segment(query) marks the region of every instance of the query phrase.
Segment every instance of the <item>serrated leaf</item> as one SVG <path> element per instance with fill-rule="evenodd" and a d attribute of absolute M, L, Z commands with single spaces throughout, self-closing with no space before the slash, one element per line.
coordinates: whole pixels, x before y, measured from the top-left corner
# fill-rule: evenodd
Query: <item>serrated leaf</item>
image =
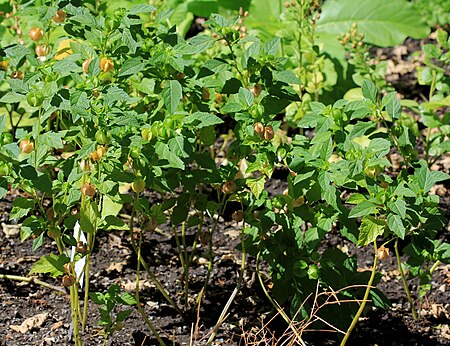
<path fill-rule="evenodd" d="M 139 58 L 131 58 L 127 60 L 126 60 L 124 64 L 122 66 L 120 70 L 120 72 L 118 76 L 120 77 L 137 74 L 137 73 L 141 71 L 144 65 L 143 64 L 140 60 Z"/>
<path fill-rule="evenodd" d="M 143 13 L 148 13 L 156 11 L 156 8 L 150 5 L 146 4 L 140 4 L 134 6 L 129 10 L 129 14 L 131 15 L 135 15 Z"/>
<path fill-rule="evenodd" d="M 393 120 L 398 119 L 401 115 L 402 106 L 398 98 L 396 97 L 395 92 L 393 92 L 386 95 L 383 99 L 383 103 L 388 114 Z"/>
<path fill-rule="evenodd" d="M 229 102 L 220 110 L 224 113 L 235 113 L 240 111 L 244 109 L 243 108 L 242 105 L 235 102 Z"/>
<path fill-rule="evenodd" d="M 353 193 L 346 201 L 346 203 L 351 204 L 358 204 L 366 200 L 365 196 L 359 193 Z"/>
<path fill-rule="evenodd" d="M 30 274 L 36 274 L 49 273 L 53 277 L 57 277 L 64 274 L 64 264 L 70 261 L 67 256 L 63 254 L 58 256 L 54 254 L 50 254 L 49 256 L 44 256 L 39 259 L 33 266 L 30 271 Z"/>
<path fill-rule="evenodd" d="M 187 125 L 191 125 L 198 129 L 200 129 L 206 127 L 223 123 L 223 120 L 221 119 L 217 116 L 213 114 L 204 112 L 196 112 L 192 114 L 187 116 L 183 119 L 183 123 Z"/>
<path fill-rule="evenodd" d="M 351 218 L 355 218 L 363 216 L 367 216 L 367 215 L 375 213 L 378 211 L 378 207 L 373 203 L 369 201 L 364 201 L 354 207 L 350 212 L 348 217 Z"/>
<path fill-rule="evenodd" d="M 213 37 L 205 35 L 196 35 L 190 39 L 189 44 L 194 47 L 194 51 L 195 53 L 199 53 L 204 51 L 210 48 L 214 45 L 216 40 Z"/>
<path fill-rule="evenodd" d="M 370 82 L 372 81 L 364 80 L 362 84 L 362 93 L 364 97 L 370 100 L 375 103 L 377 98 L 378 90 L 374 83 Z"/>
<path fill-rule="evenodd" d="M 271 39 L 263 45 L 263 51 L 268 55 L 274 56 L 278 51 L 281 41 L 282 40 L 278 37 Z"/>
<path fill-rule="evenodd" d="M 399 215 L 390 213 L 387 217 L 387 224 L 390 230 L 402 239 L 404 239 L 406 231 L 405 227 L 400 216 Z"/>
<path fill-rule="evenodd" d="M 261 194 L 264 190 L 265 179 L 264 176 L 260 176 L 259 178 L 255 178 L 247 179 L 247 184 L 249 187 L 251 191 L 257 199 L 261 196 Z"/>
<path fill-rule="evenodd" d="M 31 199 L 24 198 L 24 197 L 19 196 L 14 199 L 14 200 L 12 204 L 13 207 L 10 214 L 10 218 L 13 219 L 19 219 L 27 215 L 30 210 L 34 209 L 35 205 L 35 201 Z"/>
<path fill-rule="evenodd" d="M 383 234 L 385 226 L 385 223 L 381 220 L 375 219 L 374 217 L 367 215 L 362 218 L 362 221 L 359 229 L 360 231 L 357 246 L 366 246 L 376 240 L 377 237 Z"/>
<path fill-rule="evenodd" d="M 164 143 L 158 142 L 155 147 L 155 151 L 158 155 L 160 160 L 168 160 L 168 164 L 164 166 L 166 167 L 170 167 L 174 168 L 183 169 L 185 168 L 184 162 L 174 153 L 171 151 L 168 145 Z"/>
<path fill-rule="evenodd" d="M 117 301 L 125 305 L 135 305 L 137 302 L 134 296 L 127 292 L 124 292 L 117 297 Z"/>
<path fill-rule="evenodd" d="M 250 90 L 241 87 L 238 94 L 239 96 L 239 100 L 243 106 L 249 107 L 253 104 L 254 100 L 254 96 L 252 92 Z"/>
<path fill-rule="evenodd" d="M 389 202 L 388 205 L 389 209 L 398 215 L 403 218 L 406 218 L 406 202 L 402 199 L 398 199 L 394 201 L 396 202 Z"/>
<path fill-rule="evenodd" d="M 162 96 L 164 101 L 164 103 L 170 115 L 172 115 L 176 110 L 182 98 L 182 87 L 180 83 L 176 80 L 171 80 L 164 88 L 162 92 Z"/>
<path fill-rule="evenodd" d="M 9 92 L 5 94 L 0 100 L 1 103 L 18 103 L 25 100 L 26 99 L 26 95 L 21 94 L 14 92 Z"/>

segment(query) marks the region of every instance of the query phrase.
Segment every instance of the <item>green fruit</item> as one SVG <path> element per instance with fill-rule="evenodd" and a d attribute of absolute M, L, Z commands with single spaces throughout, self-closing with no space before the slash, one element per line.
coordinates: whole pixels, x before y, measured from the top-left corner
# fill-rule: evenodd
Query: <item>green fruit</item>
<path fill-rule="evenodd" d="M 103 145 L 107 144 L 108 140 L 106 133 L 101 130 L 97 130 L 97 132 L 95 134 L 95 139 L 97 142 L 98 143 Z"/>
<path fill-rule="evenodd" d="M 316 264 L 311 264 L 313 265 L 310 265 L 307 272 L 309 279 L 314 280 L 320 279 L 319 278 L 320 276 L 319 269 Z"/>
<path fill-rule="evenodd" d="M 142 138 L 147 141 L 150 141 L 152 139 L 153 135 L 151 131 L 151 128 L 145 127 L 147 128 L 143 128 L 143 130 L 141 132 Z"/>
<path fill-rule="evenodd" d="M 138 177 L 133 181 L 132 186 L 132 190 L 137 193 L 138 193 L 142 192 L 145 188 L 145 181 L 141 178 L 143 177 Z"/>
<path fill-rule="evenodd" d="M 139 147 L 132 147 L 130 150 L 130 151 L 129 155 L 134 159 L 139 159 L 141 150 L 140 149 Z"/>
<path fill-rule="evenodd" d="M 44 100 L 44 98 L 42 94 L 40 93 L 35 93 L 33 92 L 28 94 L 27 99 L 28 104 L 33 107 L 37 107 L 41 106 Z"/>
<path fill-rule="evenodd" d="M 10 172 L 9 166 L 5 163 L 4 163 L 0 165 L 0 176 L 8 176 Z"/>
<path fill-rule="evenodd" d="M 13 142 L 13 137 L 11 133 L 6 132 L 4 133 L 3 133 L 1 138 L 2 142 L 2 144 L 8 144 Z"/>

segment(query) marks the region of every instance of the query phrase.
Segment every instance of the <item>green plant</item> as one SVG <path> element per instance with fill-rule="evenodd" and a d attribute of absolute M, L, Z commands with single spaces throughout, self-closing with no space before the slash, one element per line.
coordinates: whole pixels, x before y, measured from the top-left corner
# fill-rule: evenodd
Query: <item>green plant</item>
<path fill-rule="evenodd" d="M 34 251 L 51 239 L 56 243 L 58 253 L 44 256 L 34 264 L 31 273 L 59 276 L 70 292 L 75 345 L 82 346 L 90 299 L 99 305 L 106 338 L 114 333 L 131 311 L 115 311 L 117 304 L 135 305 L 160 345 L 165 343 L 140 304 L 139 282 L 142 269 L 172 308 L 185 319 L 198 309 L 207 293 L 214 266 L 214 239 L 227 206 L 240 206 L 231 213 L 241 235 L 241 265 L 238 282 L 206 343 L 211 344 L 243 282 L 247 253 L 269 263 L 272 286 L 268 290 L 258 267 L 259 280 L 269 300 L 289 324 L 292 316 L 311 324 L 313 311 L 315 327 L 339 315 L 334 327 L 347 330 L 344 345 L 369 298 L 376 307 L 389 307 L 389 303 L 374 286 L 382 276 L 376 272 L 377 250 L 385 251 L 392 243 L 406 284 L 405 266 L 400 262 L 399 239 L 404 243 L 411 275 L 420 276 L 424 289 L 437 261 L 448 262 L 448 247 L 435 239 L 445 221 L 438 207 L 439 199 L 429 192 L 435 183 L 448 179 L 447 174 L 429 169 L 435 159 L 448 150 L 446 115 L 431 114 L 439 124 L 427 122 L 428 113 L 447 103 L 446 79 L 437 52 L 448 50 L 447 38 L 440 32 L 440 48 L 427 47 L 429 71 L 435 71 L 433 99 L 421 107 L 428 132 L 427 150 L 423 160 L 415 146 L 421 136 L 403 114 L 401 101 L 385 86 L 382 73 L 368 64 L 366 46 L 349 50 L 356 69 L 355 82 L 361 86 L 356 99 L 336 99 L 330 105 L 319 101 L 336 81 L 322 77 L 333 70 L 315 34 L 319 27 L 346 18 L 346 29 L 353 15 L 332 11 L 335 1 L 325 4 L 320 21 L 318 4 L 311 10 L 311 2 L 297 1 L 279 9 L 299 31 L 285 30 L 282 36 L 261 40 L 246 29 L 253 12 L 230 18 L 213 13 L 205 24 L 205 33 L 185 40 L 169 20 L 174 12 L 144 4 L 108 9 L 97 1 L 80 4 L 49 2 L 20 4 L 13 2 L 8 20 L 20 25 L 18 17 L 30 19 L 26 25 L 40 28 L 30 37 L 18 37 L 17 29 L 1 39 L 0 104 L 5 115 L 0 116 L 1 198 L 14 188 L 22 194 L 14 200 L 10 218 L 22 221 L 21 240 L 32 238 Z M 135 294 L 123 293 L 113 284 L 105 294 L 90 292 L 91 260 L 99 231 L 125 231 L 137 260 Z M 142 254 L 144 237 L 161 226 L 170 229 L 177 248 L 181 269 L 180 285 L 181 299 L 165 289 Z M 356 258 L 336 249 L 320 249 L 328 232 L 337 232 L 358 247 L 373 247 L 376 254 L 370 271 L 360 271 Z M 192 290 L 191 274 L 199 247 L 209 261 L 201 290 Z M 288 172 L 286 193 L 271 196 L 264 187 L 275 171 Z M 224 140 L 225 159 L 216 156 L 215 144 L 220 134 Z M 332 290 L 345 305 L 327 304 L 327 290 Z M 151 202 L 143 192 L 155 191 L 165 198 Z M 347 41 L 362 42 L 354 26 Z M 317 294 L 320 312 L 307 300 Z M 131 210 L 128 220 L 119 216 L 122 209 Z M 393 162 L 392 151 L 400 156 L 400 162 Z M 412 307 L 415 302 L 404 284 Z M 282 305 L 289 305 L 290 315 L 283 310 Z M 65 248 L 74 247 L 72 257 Z M 422 34 L 421 27 L 412 34 Z M 390 170 L 395 163 L 400 169 Z"/>

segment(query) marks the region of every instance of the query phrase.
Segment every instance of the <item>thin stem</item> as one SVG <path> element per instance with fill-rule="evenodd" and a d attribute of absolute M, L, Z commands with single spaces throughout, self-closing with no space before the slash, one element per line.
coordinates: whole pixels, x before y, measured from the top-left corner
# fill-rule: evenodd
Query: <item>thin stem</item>
<path fill-rule="evenodd" d="M 190 266 L 186 240 L 186 221 L 183 221 L 182 226 L 182 235 L 181 233 L 183 250 L 184 257 L 183 261 L 184 263 L 183 267 L 184 271 L 184 277 L 185 283 L 184 287 L 185 303 L 185 308 L 188 309 L 189 305 L 189 268 Z M 182 257 L 182 254 L 179 255 Z"/>
<path fill-rule="evenodd" d="M 56 291 L 63 294 L 66 294 L 66 292 L 63 288 L 52 285 L 38 279 L 34 277 L 27 277 L 15 275 L 4 274 L 0 274 L 0 279 L 5 279 L 19 281 L 31 283 L 33 284 L 34 283 L 42 286 Z"/>
<path fill-rule="evenodd" d="M 430 269 L 430 275 L 433 274 L 433 273 L 441 263 L 441 261 L 437 260 Z"/>
<path fill-rule="evenodd" d="M 165 346 L 164 342 L 159 335 L 159 334 L 156 329 L 148 318 L 140 303 L 139 287 L 140 279 L 140 265 L 142 241 L 142 233 L 140 233 L 139 243 L 138 247 L 138 251 L 137 255 L 138 257 L 136 273 L 135 292 L 135 297 L 138 310 L 144 320 L 151 331 L 158 341 L 161 346 Z"/>
<path fill-rule="evenodd" d="M 82 346 L 82 343 L 79 328 L 79 323 L 78 318 L 79 310 L 78 289 L 78 285 L 74 285 L 70 286 L 71 309 L 72 311 L 72 320 L 74 335 L 75 346 Z"/>
<path fill-rule="evenodd" d="M 138 261 L 140 262 L 146 271 L 151 280 L 155 285 L 160 292 L 174 309 L 181 315 L 183 315 L 182 311 L 169 295 L 156 277 L 151 271 L 144 259 L 140 256 L 138 256 Z M 134 252 L 138 255 L 139 250 L 134 239 L 133 228 L 134 228 L 133 223 L 134 218 L 135 214 L 135 208 L 133 207 L 131 215 L 129 231 L 130 231 L 130 242 Z M 133 205 L 136 205 L 139 197 L 136 193 L 135 202 Z"/>
<path fill-rule="evenodd" d="M 241 266 L 237 285 L 233 291 L 226 304 L 207 342 L 208 346 L 212 343 L 220 327 L 226 318 L 229 309 L 237 294 L 241 290 L 244 275 L 246 262 L 246 256 L 244 238 L 244 227 L 242 227 L 240 234 L 242 248 L 241 259 Z"/>
<path fill-rule="evenodd" d="M 398 238 L 397 238 L 394 246 L 397 262 L 398 267 L 401 275 L 402 280 L 406 295 L 411 307 L 411 312 L 414 319 L 416 320 L 418 319 L 418 315 L 409 289 L 408 286 L 406 279 L 405 272 L 404 272 L 398 248 Z"/>
<path fill-rule="evenodd" d="M 349 338 L 352 331 L 356 325 L 366 305 L 374 279 L 376 274 L 377 259 L 377 248 L 376 239 L 374 242 L 374 256 L 373 267 L 372 269 L 370 278 L 368 283 L 366 289 L 363 299 L 359 308 L 356 314 L 353 319 L 351 324 L 348 329 L 340 345 L 340 346 L 344 346 L 347 342 Z"/>
<path fill-rule="evenodd" d="M 265 295 L 269 301 L 276 310 L 282 317 L 291 329 L 295 335 L 298 341 L 303 345 L 305 345 L 305 344 L 301 338 L 301 335 L 292 324 L 290 319 L 284 311 L 279 305 L 279 304 L 274 301 L 267 290 L 263 281 L 259 267 L 259 259 L 261 252 L 258 252 L 256 259 L 256 271 L 261 288 L 262 288 Z"/>

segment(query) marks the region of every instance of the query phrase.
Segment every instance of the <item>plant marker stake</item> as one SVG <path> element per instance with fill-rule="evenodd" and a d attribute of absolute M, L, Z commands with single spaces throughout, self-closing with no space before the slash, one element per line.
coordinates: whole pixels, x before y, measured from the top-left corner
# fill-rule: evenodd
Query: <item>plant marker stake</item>
<path fill-rule="evenodd" d="M 74 263 L 74 268 L 76 276 L 76 278 L 79 283 L 80 288 L 83 287 L 84 271 L 84 270 L 86 263 L 86 258 L 84 255 L 83 257 Z M 83 243 L 87 244 L 87 240 L 85 235 L 84 233 L 80 228 L 79 222 L 77 221 L 74 227 L 73 237 L 78 241 L 82 241 Z M 74 259 L 76 252 L 76 247 L 72 245 L 70 258 L 73 263 Z"/>

